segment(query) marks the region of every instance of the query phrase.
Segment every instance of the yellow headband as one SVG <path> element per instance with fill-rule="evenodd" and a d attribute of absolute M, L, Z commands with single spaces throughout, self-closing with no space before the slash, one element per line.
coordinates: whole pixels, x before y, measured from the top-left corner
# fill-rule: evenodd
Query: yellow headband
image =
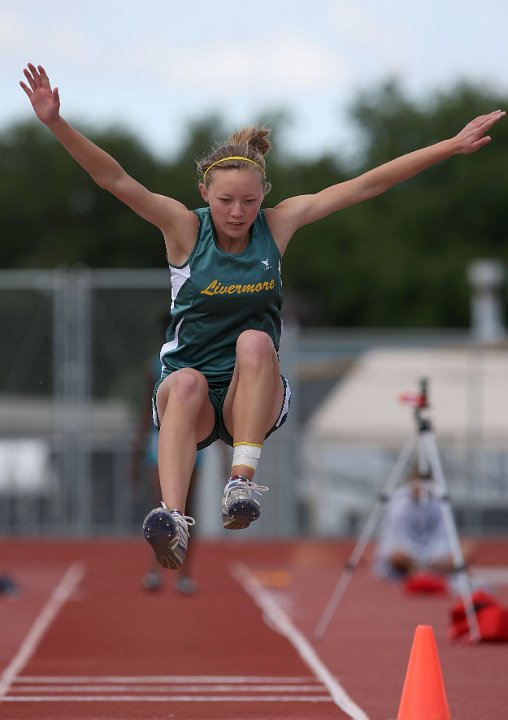
<path fill-rule="evenodd" d="M 261 171 L 265 177 L 265 171 L 262 166 L 258 163 L 254 161 L 249 158 L 242 156 L 229 156 L 218 160 L 212 163 L 206 170 L 203 176 L 203 180 L 205 180 L 207 173 L 215 166 L 221 163 L 231 160 L 239 160 L 251 163 L 261 170 Z"/>

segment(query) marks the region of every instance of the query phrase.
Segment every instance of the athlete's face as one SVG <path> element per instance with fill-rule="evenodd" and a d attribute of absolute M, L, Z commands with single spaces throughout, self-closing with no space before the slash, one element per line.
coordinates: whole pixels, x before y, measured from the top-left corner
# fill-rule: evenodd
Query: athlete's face
<path fill-rule="evenodd" d="M 264 196 L 263 187 L 263 180 L 259 172 L 247 168 L 243 169 L 228 168 L 215 171 L 208 186 L 200 185 L 200 190 L 203 198 L 209 205 L 219 242 L 223 239 L 241 244 L 248 239 L 250 228 L 256 218 Z"/>

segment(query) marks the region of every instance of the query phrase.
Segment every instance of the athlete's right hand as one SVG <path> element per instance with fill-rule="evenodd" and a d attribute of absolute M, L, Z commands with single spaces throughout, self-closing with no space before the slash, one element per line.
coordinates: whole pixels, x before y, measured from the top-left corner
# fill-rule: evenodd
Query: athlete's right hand
<path fill-rule="evenodd" d="M 35 66 L 29 62 L 26 69 L 25 67 L 23 71 L 29 85 L 20 80 L 20 85 L 27 95 L 37 116 L 44 124 L 48 124 L 55 120 L 59 117 L 60 102 L 58 88 L 51 89 L 50 83 L 45 70 L 41 65 Z"/>

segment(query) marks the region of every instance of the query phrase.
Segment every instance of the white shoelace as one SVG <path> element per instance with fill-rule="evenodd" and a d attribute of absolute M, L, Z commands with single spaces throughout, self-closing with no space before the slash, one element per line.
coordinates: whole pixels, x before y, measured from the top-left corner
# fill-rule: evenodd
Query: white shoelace
<path fill-rule="evenodd" d="M 225 488 L 225 495 L 224 502 L 227 503 L 231 492 L 237 489 L 241 489 L 261 495 L 264 493 L 269 491 L 268 487 L 263 485 L 259 485 L 252 480 L 245 480 L 237 478 L 231 478 L 228 482 Z"/>
<path fill-rule="evenodd" d="M 183 520 L 187 526 L 193 526 L 196 524 L 196 520 L 190 516 L 184 515 L 178 511 L 169 510 L 177 516 L 175 518 L 178 523 L 179 520 Z M 161 507 L 168 510 L 166 504 L 161 500 Z"/>

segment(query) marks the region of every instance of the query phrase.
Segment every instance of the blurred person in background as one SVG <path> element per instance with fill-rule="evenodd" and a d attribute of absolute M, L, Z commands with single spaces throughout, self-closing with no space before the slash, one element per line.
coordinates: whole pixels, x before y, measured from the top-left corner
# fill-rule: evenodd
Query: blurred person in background
<path fill-rule="evenodd" d="M 20 82 L 38 118 L 98 185 L 113 194 L 140 216 L 160 229 L 164 238 L 172 285 L 172 319 L 161 354 L 164 371 L 153 392 L 154 418 L 159 428 L 158 459 L 162 504 L 146 517 L 143 531 L 161 566 L 176 569 L 184 563 L 193 518 L 186 514 L 186 503 L 196 452 L 220 439 L 233 448 L 231 472 L 222 496 L 221 511 L 224 528 L 233 530 L 246 528 L 260 516 L 261 507 L 257 497 L 269 488 L 255 484 L 254 477 L 265 440 L 283 424 L 289 410 L 290 389 L 280 370 L 278 353 L 282 324 L 282 291 L 281 258 L 297 230 L 350 206 L 382 194 L 390 188 L 455 155 L 473 153 L 491 142 L 486 132 L 506 114 L 500 110 L 475 118 L 453 137 L 394 159 L 350 180 L 333 185 L 315 193 L 287 198 L 271 209 L 260 207 L 271 186 L 267 179 L 265 156 L 271 147 L 268 128 L 254 127 L 239 129 L 197 161 L 198 185 L 205 207 L 191 210 L 175 199 L 149 191 L 126 172 L 116 160 L 67 123 L 60 114 L 59 89 L 52 87 L 43 66 L 30 64 L 23 70 L 26 82 Z M 317 241 L 308 252 L 319 252 Z"/>
<path fill-rule="evenodd" d="M 428 579 L 430 583 L 436 577 L 436 589 L 443 586 L 442 578 L 455 571 L 455 563 L 452 555 L 450 539 L 444 518 L 443 501 L 433 492 L 432 479 L 428 476 L 422 477 L 416 468 L 408 480 L 394 491 L 388 502 L 380 526 L 374 561 L 375 570 L 382 577 L 406 580 L 417 575 Z M 465 561 L 470 559 L 472 548 L 466 543 L 462 543 L 462 550 Z"/>

